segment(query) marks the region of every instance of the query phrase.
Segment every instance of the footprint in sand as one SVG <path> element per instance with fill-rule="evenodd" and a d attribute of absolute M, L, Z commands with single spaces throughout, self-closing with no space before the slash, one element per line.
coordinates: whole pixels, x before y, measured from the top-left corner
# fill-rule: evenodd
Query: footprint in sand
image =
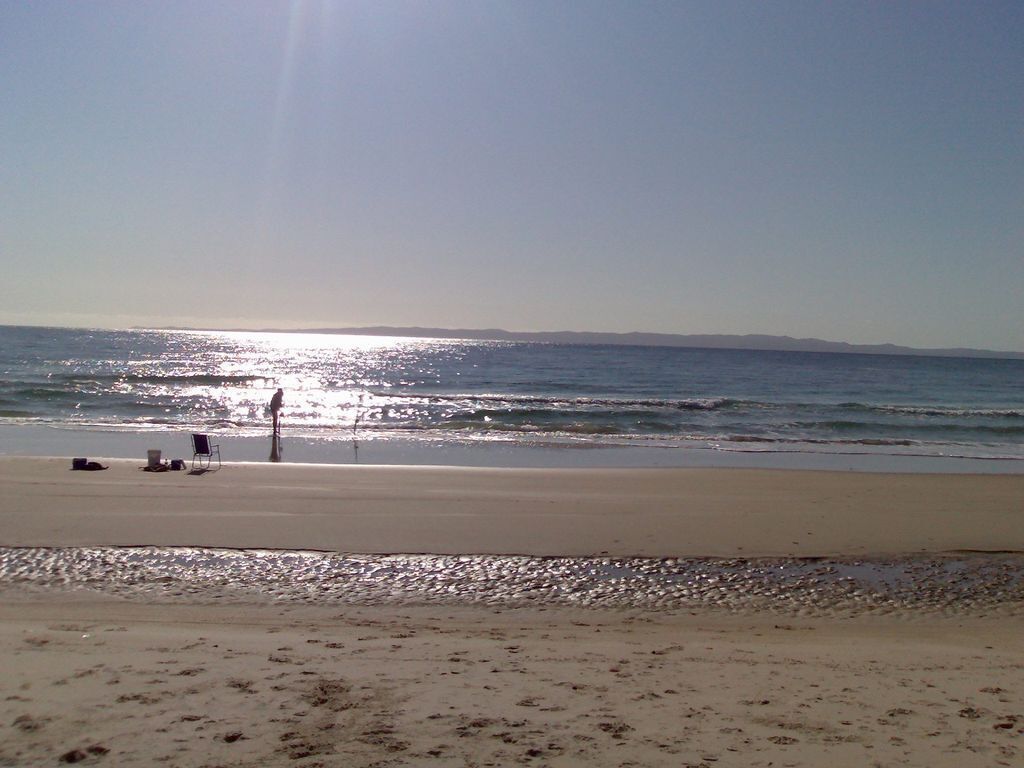
<path fill-rule="evenodd" d="M 13 721 L 12 725 L 22 731 L 27 732 L 33 732 L 39 730 L 44 727 L 45 723 L 49 722 L 51 718 L 36 718 L 28 714 L 24 714 L 19 716 Z"/>

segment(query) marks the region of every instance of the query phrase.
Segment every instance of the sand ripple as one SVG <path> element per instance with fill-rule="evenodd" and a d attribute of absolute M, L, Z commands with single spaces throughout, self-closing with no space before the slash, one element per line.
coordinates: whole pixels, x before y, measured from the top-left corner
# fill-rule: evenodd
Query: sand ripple
<path fill-rule="evenodd" d="M 233 603 L 286 602 L 328 605 L 429 604 L 547 605 L 655 610 L 769 611 L 784 614 L 827 616 L 919 612 L 959 615 L 1024 615 L 1024 555 L 973 554 L 883 559 L 549 558 L 502 556 L 365 555 L 314 552 L 177 548 L 103 548 L 0 548 L 0 587 L 10 590 L 87 590 L 145 601 Z"/>

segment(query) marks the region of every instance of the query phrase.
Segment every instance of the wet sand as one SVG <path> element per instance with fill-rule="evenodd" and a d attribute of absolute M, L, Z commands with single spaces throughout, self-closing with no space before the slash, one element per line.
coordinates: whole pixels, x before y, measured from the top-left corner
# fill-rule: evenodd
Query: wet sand
<path fill-rule="evenodd" d="M 342 552 L 385 553 L 662 556 L 803 556 L 895 554 L 965 550 L 1024 552 L 1024 475 L 921 475 L 773 470 L 685 469 L 493 469 L 473 468 L 236 464 L 198 476 L 185 472 L 145 473 L 137 461 L 111 460 L 105 472 L 73 472 L 69 459 L 0 458 L 0 546 L 204 546 L 325 550 Z"/>
<path fill-rule="evenodd" d="M 44 764 L 210 766 L 708 766 L 1019 765 L 1024 731 L 1024 637 L 1018 555 L 976 555 L 964 550 L 1024 550 L 1024 478 L 714 470 L 500 470 L 232 465 L 204 475 L 141 473 L 136 462 L 114 462 L 106 472 L 70 472 L 70 460 L 0 459 L 0 545 L 73 548 L 117 545 L 212 546 L 480 555 L 603 555 L 614 578 L 627 568 L 668 573 L 670 558 L 729 557 L 719 568 L 755 571 L 753 557 L 793 557 L 811 567 L 795 611 L 774 611 L 771 590 L 760 593 L 744 578 L 707 582 L 692 602 L 572 604 L 536 595 L 525 601 L 476 602 L 449 589 L 448 572 L 488 574 L 487 558 L 425 559 L 441 570 L 417 572 L 417 589 L 432 584 L 445 599 L 422 600 L 382 588 L 355 601 L 325 601 L 296 578 L 290 593 L 221 590 L 201 568 L 192 575 L 205 586 L 196 594 L 138 574 L 115 548 L 106 565 L 117 590 L 69 576 L 59 550 L 22 552 L 0 587 L 0 766 Z M 865 561 L 906 569 L 913 599 L 893 601 L 884 611 L 856 610 L 858 595 L 835 573 L 813 571 L 818 555 L 863 571 Z M 971 606 L 968 589 L 942 598 L 941 589 L 961 589 L 972 566 L 932 585 L 921 574 L 945 572 L 948 558 L 981 566 L 986 596 Z M 311 567 L 309 581 L 325 594 L 366 585 Z M 575 583 L 557 563 L 542 561 L 554 582 Z M 396 564 L 368 558 L 361 567 L 377 573 Z M 729 600 L 730 589 L 763 601 Z"/>
<path fill-rule="evenodd" d="M 625 609 L 658 612 L 689 612 L 839 618 L 901 614 L 921 616 L 1024 618 L 1024 555 L 971 553 L 891 558 L 552 558 L 482 555 L 374 555 L 272 550 L 146 547 L 0 548 L 0 579 L 7 587 L 37 594 L 48 591 L 85 591 L 149 603 L 230 604 L 275 603 L 331 607 L 399 605 L 461 606 Z"/>

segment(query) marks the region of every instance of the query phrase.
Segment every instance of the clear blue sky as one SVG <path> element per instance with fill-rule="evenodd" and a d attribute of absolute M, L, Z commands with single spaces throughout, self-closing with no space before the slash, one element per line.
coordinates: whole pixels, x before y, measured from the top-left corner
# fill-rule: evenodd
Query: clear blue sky
<path fill-rule="evenodd" d="M 387 324 L 510 329 L 789 334 L 850 341 L 1024 349 L 1024 2 L 572 2 L 202 1 L 34 2 L 0 3 L 0 322 L 73 325 L 185 324 L 260 327 Z"/>

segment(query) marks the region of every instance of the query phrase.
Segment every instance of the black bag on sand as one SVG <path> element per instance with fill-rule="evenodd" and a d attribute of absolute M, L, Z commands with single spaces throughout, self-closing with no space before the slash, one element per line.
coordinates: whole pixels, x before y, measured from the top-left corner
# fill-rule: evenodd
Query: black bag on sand
<path fill-rule="evenodd" d="M 95 461 L 90 461 L 85 458 L 73 458 L 72 463 L 72 470 L 96 471 L 101 470 L 105 470 L 109 468 Z"/>

